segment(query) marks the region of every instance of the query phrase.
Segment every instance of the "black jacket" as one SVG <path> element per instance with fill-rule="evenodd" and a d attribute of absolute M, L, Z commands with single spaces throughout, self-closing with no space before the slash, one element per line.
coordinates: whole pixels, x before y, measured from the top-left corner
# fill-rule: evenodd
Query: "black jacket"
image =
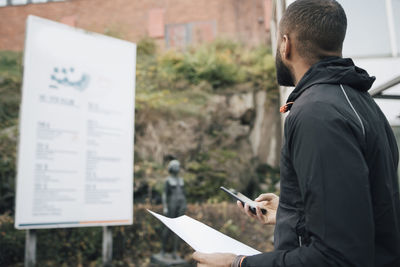
<path fill-rule="evenodd" d="M 397 171 L 399 155 L 395 138 L 391 128 L 383 113 L 367 92 L 376 78 L 370 76 L 363 70 L 355 66 L 352 60 L 332 57 L 320 61 L 309 69 L 289 97 L 288 102 L 294 102 L 285 123 L 284 141 L 281 154 L 281 191 L 275 231 L 275 251 L 245 258 L 241 266 L 264 266 L 268 267 L 287 266 L 325 267 L 334 266 L 355 266 L 359 267 L 382 266 L 400 267 L 400 211 L 399 188 Z"/>

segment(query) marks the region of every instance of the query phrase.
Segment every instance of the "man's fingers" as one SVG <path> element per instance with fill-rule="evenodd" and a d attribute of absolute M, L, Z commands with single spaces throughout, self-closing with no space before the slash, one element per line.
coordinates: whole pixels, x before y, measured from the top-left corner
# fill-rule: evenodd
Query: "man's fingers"
<path fill-rule="evenodd" d="M 264 221 L 262 213 L 260 207 L 257 206 L 256 209 L 256 214 L 258 219 L 262 221 Z"/>
<path fill-rule="evenodd" d="M 269 201 L 273 199 L 278 197 L 278 196 L 272 193 L 264 193 L 262 194 L 255 199 L 255 201 L 259 201 L 257 202 L 264 201 Z"/>
<path fill-rule="evenodd" d="M 238 201 L 237 200 L 237 205 L 242 212 L 243 212 L 247 215 L 253 218 L 257 218 L 257 216 L 251 212 L 249 205 L 246 203 L 243 207 L 242 202 Z"/>
<path fill-rule="evenodd" d="M 246 202 L 244 209 L 245 207 L 246 214 L 251 217 L 254 218 L 256 218 L 256 216 L 251 212 L 248 204 Z"/>
<path fill-rule="evenodd" d="M 267 209 L 269 208 L 268 203 L 268 201 L 261 201 L 256 203 L 257 205 L 257 207 L 259 207 L 263 209 Z"/>
<path fill-rule="evenodd" d="M 244 206 L 243 205 L 240 201 L 237 201 L 237 205 L 242 212 L 247 215 L 247 213 Z"/>
<path fill-rule="evenodd" d="M 263 214 L 262 213 L 260 207 L 257 206 L 256 209 L 257 218 L 262 222 L 265 223 L 266 221 Z"/>
<path fill-rule="evenodd" d="M 200 262 L 204 262 L 205 255 L 204 253 L 198 252 L 197 251 L 193 253 L 192 257 L 195 261 Z"/>
<path fill-rule="evenodd" d="M 261 208 L 257 206 L 256 209 L 257 217 L 262 223 L 267 224 L 269 223 L 268 211 L 266 214 L 262 214 Z"/>
<path fill-rule="evenodd" d="M 235 254 L 227 253 L 201 253 L 196 251 L 196 252 L 192 254 L 193 259 L 197 261 L 197 266 L 203 267 L 220 266 L 231 266 L 231 265 L 234 260 L 236 256 Z"/>

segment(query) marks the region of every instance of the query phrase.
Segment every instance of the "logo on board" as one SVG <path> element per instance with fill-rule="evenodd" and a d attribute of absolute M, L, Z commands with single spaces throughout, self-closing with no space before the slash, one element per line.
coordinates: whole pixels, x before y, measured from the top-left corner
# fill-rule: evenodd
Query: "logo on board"
<path fill-rule="evenodd" d="M 74 89 L 78 91 L 83 91 L 88 87 L 90 80 L 90 76 L 87 74 L 83 73 L 79 73 L 72 67 L 68 68 L 62 67 L 63 68 L 55 67 L 54 67 L 52 72 L 50 76 L 51 83 L 50 83 L 49 87 L 54 89 L 58 89 L 62 87 L 69 87 Z"/>

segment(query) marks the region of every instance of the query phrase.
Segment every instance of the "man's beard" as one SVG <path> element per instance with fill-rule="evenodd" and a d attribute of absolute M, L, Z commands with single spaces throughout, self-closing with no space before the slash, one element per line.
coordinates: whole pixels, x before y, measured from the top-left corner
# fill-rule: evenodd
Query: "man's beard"
<path fill-rule="evenodd" d="M 277 49 L 276 54 L 275 61 L 276 69 L 276 73 L 278 84 L 282 86 L 288 86 L 292 87 L 295 86 L 293 76 L 289 68 L 284 64 L 282 60 L 281 55 Z"/>

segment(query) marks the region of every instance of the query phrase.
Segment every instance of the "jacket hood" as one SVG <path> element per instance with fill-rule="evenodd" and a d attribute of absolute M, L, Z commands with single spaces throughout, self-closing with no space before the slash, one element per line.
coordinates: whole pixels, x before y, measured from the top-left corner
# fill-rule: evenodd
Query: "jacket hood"
<path fill-rule="evenodd" d="M 359 91 L 368 91 L 375 80 L 375 77 L 371 77 L 366 71 L 354 65 L 354 63 L 351 58 L 330 57 L 320 61 L 312 66 L 304 75 L 288 98 L 287 102 L 293 102 L 308 88 L 316 84 L 340 84 L 347 85 Z"/>

